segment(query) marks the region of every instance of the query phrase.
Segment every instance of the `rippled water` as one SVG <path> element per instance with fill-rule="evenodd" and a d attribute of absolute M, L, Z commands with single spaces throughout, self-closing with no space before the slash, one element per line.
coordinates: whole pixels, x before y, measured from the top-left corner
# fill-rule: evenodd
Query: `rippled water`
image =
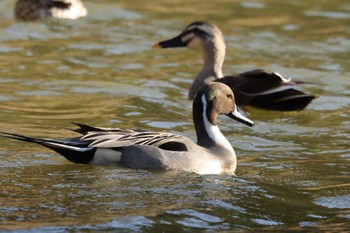
<path fill-rule="evenodd" d="M 221 129 L 234 147 L 238 156 L 237 176 L 221 175 L 200 175 L 178 172 L 148 172 L 115 167 L 103 167 L 71 164 L 55 153 L 41 147 L 7 139 L 0 139 L 0 187 L 0 230 L 60 232 L 184 231 L 271 231 L 275 230 L 344 232 L 350 229 L 350 118 L 349 114 L 350 100 L 350 4 L 347 0 L 327 1 L 232 1 L 221 0 L 205 3 L 194 1 L 173 0 L 160 3 L 149 3 L 142 1 L 101 1 L 85 0 L 90 16 L 77 21 L 57 20 L 45 20 L 29 23 L 14 21 L 12 12 L 13 0 L 0 2 L 0 130 L 42 137 L 63 138 L 74 134 L 64 129 L 77 121 L 99 126 L 164 130 L 183 134 L 195 140 L 191 116 L 191 103 L 187 99 L 187 89 L 202 63 L 198 55 L 185 49 L 156 50 L 151 48 L 154 43 L 178 34 L 186 25 L 195 20 L 203 19 L 215 22 L 223 31 L 227 44 L 227 55 L 223 72 L 229 74 L 248 70 L 256 67 L 272 69 L 295 79 L 316 83 L 304 86 L 304 91 L 320 96 L 305 111 L 288 113 L 248 109 L 248 116 L 257 123 L 252 129 L 223 118 Z"/>

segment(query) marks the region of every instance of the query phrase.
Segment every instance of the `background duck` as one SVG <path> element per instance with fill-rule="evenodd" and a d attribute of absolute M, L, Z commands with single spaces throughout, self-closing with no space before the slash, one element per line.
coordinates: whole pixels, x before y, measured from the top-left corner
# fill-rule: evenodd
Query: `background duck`
<path fill-rule="evenodd" d="M 162 48 L 187 47 L 196 51 L 201 55 L 204 61 L 203 67 L 193 82 L 189 92 L 189 99 L 193 99 L 197 91 L 204 85 L 213 81 L 221 82 L 226 84 L 232 89 L 235 94 L 237 106 L 242 106 L 249 105 L 255 107 L 271 110 L 290 111 L 301 110 L 305 108 L 316 96 L 309 95 L 300 90 L 299 82 L 294 82 L 281 76 L 280 74 L 259 69 L 232 76 L 228 76 L 224 77 L 222 70 L 222 66 L 224 62 L 226 47 L 221 30 L 215 25 L 211 23 L 203 21 L 196 21 L 187 26 L 184 31 L 174 38 L 157 43 L 152 47 Z"/>
<path fill-rule="evenodd" d="M 17 0 L 15 6 L 15 17 L 18 19 L 27 21 L 34 20 L 42 18 L 50 17 L 66 19 L 76 19 L 87 15 L 87 10 L 81 0 Z"/>
<path fill-rule="evenodd" d="M 73 130 L 83 135 L 82 136 L 63 140 L 39 139 L 10 133 L 0 133 L 5 137 L 39 144 L 55 151 L 71 161 L 77 163 L 107 165 L 115 165 L 119 163 L 125 166 L 138 169 L 166 170 L 171 169 L 182 170 L 204 174 L 234 173 L 236 168 L 237 161 L 234 149 L 220 131 L 217 125 L 217 115 L 225 115 L 249 126 L 253 126 L 253 122 L 239 113 L 236 107 L 233 93 L 229 87 L 221 83 L 212 83 L 203 87 L 196 96 L 193 103 L 193 119 L 197 136 L 197 143 L 183 136 L 169 133 L 144 131 L 140 131 L 117 129 L 97 128 L 81 124 L 77 124 L 80 128 Z"/>

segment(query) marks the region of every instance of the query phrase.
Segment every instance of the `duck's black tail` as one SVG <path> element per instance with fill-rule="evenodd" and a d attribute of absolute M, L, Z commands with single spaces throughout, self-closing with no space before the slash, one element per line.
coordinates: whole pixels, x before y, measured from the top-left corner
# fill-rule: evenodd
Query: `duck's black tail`
<path fill-rule="evenodd" d="M 280 91 L 263 95 L 257 96 L 250 99 L 250 104 L 253 106 L 262 108 L 266 109 L 282 111 L 299 111 L 304 109 L 313 100 L 319 97 L 315 96 L 306 94 L 301 91 L 293 89 L 289 89 Z"/>
<path fill-rule="evenodd" d="M 63 140 L 41 139 L 31 137 L 22 135 L 4 132 L 0 132 L 0 136 L 27 142 L 36 143 L 43 146 L 48 148 L 60 154 L 70 161 L 77 163 L 81 163 L 85 164 L 90 163 L 94 156 L 96 148 L 88 147 L 89 142 L 79 140 L 79 138 L 74 138 Z"/>

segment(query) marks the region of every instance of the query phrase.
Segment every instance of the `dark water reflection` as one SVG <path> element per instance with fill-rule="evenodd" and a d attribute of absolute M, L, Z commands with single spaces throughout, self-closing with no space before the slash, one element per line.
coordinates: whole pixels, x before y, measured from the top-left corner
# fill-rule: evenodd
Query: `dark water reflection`
<path fill-rule="evenodd" d="M 287 113 L 248 109 L 248 115 L 257 124 L 251 129 L 222 118 L 222 130 L 235 148 L 239 162 L 236 177 L 227 175 L 207 176 L 177 172 L 158 173 L 114 167 L 98 167 L 71 164 L 52 152 L 40 147 L 4 139 L 0 140 L 1 191 L 0 196 L 0 229 L 22 232 L 74 232 L 185 231 L 189 232 L 216 231 L 315 231 L 344 232 L 350 229 L 350 177 L 349 170 L 350 150 L 349 146 L 350 132 L 350 78 L 350 4 L 346 0 L 330 1 L 218 1 L 205 3 L 192 1 L 164 1 L 157 3 L 134 1 L 86 1 L 89 17 L 77 21 L 51 20 L 23 23 L 12 20 L 13 1 L 1 1 L 0 6 L 0 126 L 1 130 L 43 137 L 71 137 L 73 133 L 64 129 L 71 126 L 69 122 L 82 122 L 99 126 L 164 130 L 183 134 L 194 139 L 195 135 L 191 119 L 191 103 L 186 99 L 188 86 L 201 65 L 200 57 L 185 49 L 153 50 L 151 44 L 175 35 L 193 20 L 204 19 L 213 21 L 223 30 L 227 44 L 227 56 L 224 66 L 224 73 L 229 74 L 258 67 L 272 69 L 297 79 L 317 83 L 304 86 L 305 91 L 321 96 L 304 111 Z"/>

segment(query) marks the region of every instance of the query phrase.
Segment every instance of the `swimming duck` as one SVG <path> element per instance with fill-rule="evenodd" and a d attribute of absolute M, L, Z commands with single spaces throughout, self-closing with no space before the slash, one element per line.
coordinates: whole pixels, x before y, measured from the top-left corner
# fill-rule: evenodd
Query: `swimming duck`
<path fill-rule="evenodd" d="M 198 90 L 204 85 L 214 81 L 222 82 L 229 86 L 235 94 L 236 100 L 236 105 L 241 106 L 249 105 L 251 106 L 269 110 L 292 111 L 304 109 L 316 96 L 309 95 L 300 90 L 299 82 L 294 82 L 286 78 L 275 72 L 271 72 L 259 69 L 242 73 L 237 75 L 224 77 L 222 70 L 222 66 L 224 62 L 226 47 L 223 35 L 220 29 L 215 25 L 211 23 L 203 21 L 198 21 L 192 23 L 186 27 L 184 31 L 174 38 L 157 43 L 152 47 L 159 48 L 187 47 L 196 51 L 202 56 L 204 63 L 202 68 L 192 84 L 189 93 L 189 99 L 193 99 Z"/>
<path fill-rule="evenodd" d="M 76 19 L 87 15 L 87 10 L 83 4 L 81 0 L 17 0 L 15 6 L 15 17 L 18 19 L 27 21 L 34 20 L 42 18 L 51 17 L 57 18 L 72 19 Z"/>
<path fill-rule="evenodd" d="M 171 169 L 188 171 L 203 174 L 235 173 L 237 161 L 234 150 L 228 141 L 218 129 L 217 115 L 225 115 L 249 126 L 253 126 L 253 122 L 238 112 L 235 103 L 234 95 L 229 87 L 224 84 L 214 82 L 204 86 L 197 94 L 193 103 L 193 117 L 197 138 L 197 143 L 183 136 L 169 133 L 131 130 L 127 129 L 109 128 L 99 128 L 77 123 L 75 123 L 79 128 L 73 130 L 82 135 L 81 136 L 64 140 L 39 139 L 20 135 L 2 132 L 1 136 L 39 144 L 55 151 L 71 161 L 76 163 L 106 165 L 113 165 L 118 163 L 127 167 L 136 169 L 167 170 Z"/>

